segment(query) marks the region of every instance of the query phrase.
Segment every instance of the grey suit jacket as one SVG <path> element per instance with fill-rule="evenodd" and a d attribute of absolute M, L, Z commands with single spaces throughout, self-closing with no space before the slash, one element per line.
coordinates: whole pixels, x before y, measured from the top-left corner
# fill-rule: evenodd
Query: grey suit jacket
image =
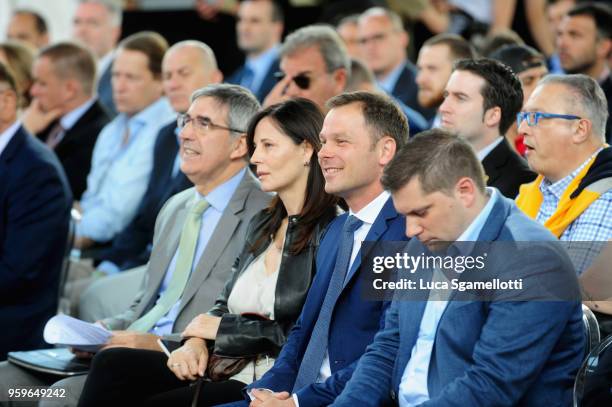
<path fill-rule="evenodd" d="M 173 332 L 181 332 L 194 317 L 209 310 L 213 305 L 224 284 L 231 274 L 232 265 L 244 245 L 247 227 L 252 216 L 267 206 L 272 196 L 260 190 L 259 183 L 248 169 L 229 202 L 206 247 L 196 268 L 189 278 L 185 291 L 182 296 L 178 315 L 173 326 Z M 195 188 L 190 188 L 175 195 L 167 201 L 157 217 L 153 243 L 153 248 L 141 289 L 129 309 L 121 314 L 102 321 L 109 329 L 118 330 L 126 329 L 130 324 L 150 310 L 156 302 L 158 292 L 171 260 L 177 249 L 188 206 L 195 194 Z"/>

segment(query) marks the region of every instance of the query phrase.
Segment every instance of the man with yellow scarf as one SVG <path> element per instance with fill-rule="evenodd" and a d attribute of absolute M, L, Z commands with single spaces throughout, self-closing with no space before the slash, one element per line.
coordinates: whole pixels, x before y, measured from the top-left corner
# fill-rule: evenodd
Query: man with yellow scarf
<path fill-rule="evenodd" d="M 612 149 L 605 142 L 605 129 L 608 113 L 606 97 L 597 82 L 588 76 L 578 75 L 551 75 L 542 79 L 524 107 L 524 111 L 517 114 L 518 130 L 525 137 L 526 157 L 531 168 L 539 174 L 534 182 L 523 185 L 516 200 L 518 206 L 529 216 L 545 226 L 562 241 L 581 241 L 586 242 L 607 241 L 612 239 Z M 587 250 L 583 250 L 571 257 L 579 275 L 591 265 L 593 255 Z"/>

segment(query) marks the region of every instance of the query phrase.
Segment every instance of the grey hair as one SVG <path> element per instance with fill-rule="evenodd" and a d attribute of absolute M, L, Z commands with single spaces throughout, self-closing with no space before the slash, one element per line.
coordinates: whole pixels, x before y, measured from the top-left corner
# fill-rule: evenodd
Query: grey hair
<path fill-rule="evenodd" d="M 203 42 L 195 40 L 185 40 L 176 43 L 170 47 L 166 53 L 167 56 L 171 52 L 179 49 L 188 47 L 193 48 L 200 52 L 202 58 L 206 69 L 213 70 L 218 70 L 217 60 L 213 51 L 208 45 Z"/>
<path fill-rule="evenodd" d="M 359 20 L 360 22 L 366 18 L 371 17 L 377 17 L 384 16 L 388 18 L 392 24 L 393 29 L 397 31 L 404 31 L 404 27 L 402 19 L 399 14 L 389 9 L 382 7 L 373 7 L 366 10 L 360 15 Z"/>
<path fill-rule="evenodd" d="M 197 90 L 191 95 L 191 103 L 202 97 L 213 97 L 219 104 L 228 108 L 228 127 L 239 130 L 239 132 L 231 131 L 232 134 L 237 135 L 245 133 L 251 118 L 258 112 L 260 105 L 256 97 L 247 89 L 238 85 L 228 84 L 212 84 Z"/>
<path fill-rule="evenodd" d="M 119 0 L 80 0 L 79 3 L 82 4 L 98 4 L 104 6 L 107 10 L 111 16 L 111 20 L 114 26 L 121 26 L 122 22 L 122 13 L 123 15 L 122 2 Z"/>
<path fill-rule="evenodd" d="M 579 106 L 592 123 L 593 132 L 604 140 L 605 136 L 605 129 L 608 118 L 608 103 L 605 95 L 600 85 L 592 78 L 583 74 L 570 74 L 564 75 L 552 74 L 546 76 L 538 82 L 538 86 L 543 86 L 549 84 L 560 84 L 565 86 L 573 94 L 568 99 L 568 106 Z"/>
<path fill-rule="evenodd" d="M 336 70 L 342 68 L 350 74 L 350 59 L 345 46 L 342 40 L 335 30 L 331 26 L 320 24 L 303 27 L 288 35 L 281 47 L 280 52 L 281 58 L 294 54 L 298 51 L 314 46 L 318 47 L 326 66 L 327 72 L 331 73 Z"/>

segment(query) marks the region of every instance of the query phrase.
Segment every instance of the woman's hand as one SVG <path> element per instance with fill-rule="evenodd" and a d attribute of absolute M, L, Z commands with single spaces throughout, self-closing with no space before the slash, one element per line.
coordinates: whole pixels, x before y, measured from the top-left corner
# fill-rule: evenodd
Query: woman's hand
<path fill-rule="evenodd" d="M 220 317 L 211 316 L 207 314 L 200 314 L 193 319 L 187 326 L 181 335 L 183 338 L 190 337 L 195 337 L 205 339 L 213 340 L 216 338 L 218 329 L 221 321 Z"/>
<path fill-rule="evenodd" d="M 198 338 L 190 338 L 179 348 L 172 352 L 168 359 L 167 366 L 176 376 L 179 380 L 195 380 L 199 377 L 203 377 L 208 360 L 208 352 L 205 340 Z"/>

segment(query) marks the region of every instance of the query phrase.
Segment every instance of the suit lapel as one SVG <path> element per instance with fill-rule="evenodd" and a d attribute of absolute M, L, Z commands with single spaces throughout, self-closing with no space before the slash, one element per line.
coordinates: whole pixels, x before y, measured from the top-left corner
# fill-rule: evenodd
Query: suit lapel
<path fill-rule="evenodd" d="M 389 197 L 383 208 L 375 220 L 364 241 L 375 242 L 379 240 L 381 236 L 385 233 L 388 227 L 388 221 L 398 216 L 397 212 L 394 209 L 392 199 Z M 349 271 L 348 277 L 345 280 L 345 286 L 349 283 L 356 273 L 361 264 L 361 259 L 366 256 L 373 245 L 368 245 L 366 250 L 362 250 L 363 246 L 360 249 Z"/>

